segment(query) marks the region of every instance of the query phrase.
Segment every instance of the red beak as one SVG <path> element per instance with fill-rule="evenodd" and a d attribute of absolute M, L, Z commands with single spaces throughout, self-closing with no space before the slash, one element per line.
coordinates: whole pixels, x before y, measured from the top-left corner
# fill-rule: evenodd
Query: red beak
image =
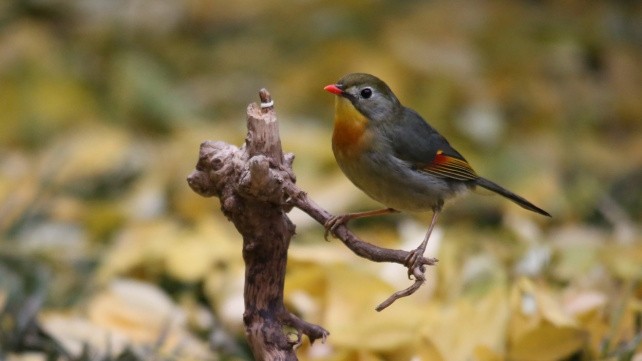
<path fill-rule="evenodd" d="M 341 95 L 343 92 L 337 85 L 333 84 L 325 87 L 324 86 L 324 90 L 337 95 Z"/>

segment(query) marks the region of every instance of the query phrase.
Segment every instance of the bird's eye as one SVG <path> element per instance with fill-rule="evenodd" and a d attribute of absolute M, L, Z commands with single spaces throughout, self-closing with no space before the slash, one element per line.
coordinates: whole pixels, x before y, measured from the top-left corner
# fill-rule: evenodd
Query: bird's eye
<path fill-rule="evenodd" d="M 372 96 L 373 92 L 371 88 L 365 88 L 360 91 L 361 96 L 365 99 L 369 99 Z"/>

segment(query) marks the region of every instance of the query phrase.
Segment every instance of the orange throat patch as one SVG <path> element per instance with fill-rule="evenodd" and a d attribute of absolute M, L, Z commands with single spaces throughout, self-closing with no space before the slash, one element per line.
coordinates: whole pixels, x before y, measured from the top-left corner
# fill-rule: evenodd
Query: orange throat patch
<path fill-rule="evenodd" d="M 335 101 L 335 115 L 333 136 L 332 139 L 333 149 L 335 153 L 350 153 L 361 150 L 366 144 L 367 137 L 365 137 L 366 129 L 369 120 L 357 110 L 348 99 L 338 96 Z"/>

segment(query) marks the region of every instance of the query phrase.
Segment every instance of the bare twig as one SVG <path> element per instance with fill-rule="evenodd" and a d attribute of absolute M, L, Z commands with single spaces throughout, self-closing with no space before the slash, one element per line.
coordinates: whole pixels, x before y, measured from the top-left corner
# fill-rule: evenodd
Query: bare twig
<path fill-rule="evenodd" d="M 415 281 L 412 285 L 405 289 L 400 291 L 396 292 L 383 302 L 374 309 L 379 312 L 388 307 L 398 299 L 404 297 L 414 294 L 421 286 L 425 281 L 424 271 L 424 266 L 420 266 L 422 268 L 416 267 L 412 269 L 413 276 L 415 277 Z"/>

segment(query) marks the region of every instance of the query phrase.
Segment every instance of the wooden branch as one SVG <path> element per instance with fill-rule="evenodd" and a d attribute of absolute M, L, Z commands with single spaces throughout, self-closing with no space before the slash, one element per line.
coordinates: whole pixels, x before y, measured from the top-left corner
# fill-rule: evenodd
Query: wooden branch
<path fill-rule="evenodd" d="M 324 343 L 329 332 L 321 327 L 304 321 L 287 311 L 283 303 L 283 293 L 288 246 L 296 228 L 285 214 L 295 205 L 323 225 L 332 216 L 307 197 L 306 193 L 295 185 L 296 178 L 292 170 L 293 154 L 282 152 L 277 120 L 269 93 L 264 88 L 260 92 L 261 105 L 252 104 L 247 107 L 247 122 L 248 132 L 245 144 L 240 148 L 221 142 L 206 141 L 201 144 L 198 162 L 194 171 L 187 178 L 188 185 L 201 196 L 220 198 L 221 210 L 235 226 L 243 238 L 243 257 L 246 267 L 244 292 L 245 310 L 243 317 L 247 338 L 256 360 L 296 360 L 294 346 L 301 343 L 303 334 L 307 335 L 311 342 L 321 338 Z M 391 262 L 405 264 L 409 252 L 378 247 L 361 240 L 348 230 L 346 226 L 340 225 L 334 233 L 349 248 L 357 255 L 376 262 Z M 425 265 L 434 265 L 438 260 L 422 258 L 420 265 L 409 272 L 416 278 L 414 284 L 402 291 L 397 292 L 376 308 L 378 312 L 398 299 L 414 293 L 424 282 Z M 297 330 L 295 339 L 291 339 L 282 330 L 285 325 Z"/>
<path fill-rule="evenodd" d="M 383 262 L 398 263 L 404 265 L 409 253 L 403 250 L 395 250 L 383 248 L 377 246 L 363 241 L 350 231 L 347 226 L 342 224 L 337 227 L 334 233 L 341 241 L 357 255 L 375 262 Z M 294 184 L 289 183 L 284 186 L 284 190 L 290 198 L 288 201 L 303 211 L 323 226 L 332 216 L 332 215 L 323 209 L 308 197 L 306 193 L 301 190 Z M 424 265 L 433 265 L 439 261 L 434 258 L 423 258 L 421 262 Z"/>

